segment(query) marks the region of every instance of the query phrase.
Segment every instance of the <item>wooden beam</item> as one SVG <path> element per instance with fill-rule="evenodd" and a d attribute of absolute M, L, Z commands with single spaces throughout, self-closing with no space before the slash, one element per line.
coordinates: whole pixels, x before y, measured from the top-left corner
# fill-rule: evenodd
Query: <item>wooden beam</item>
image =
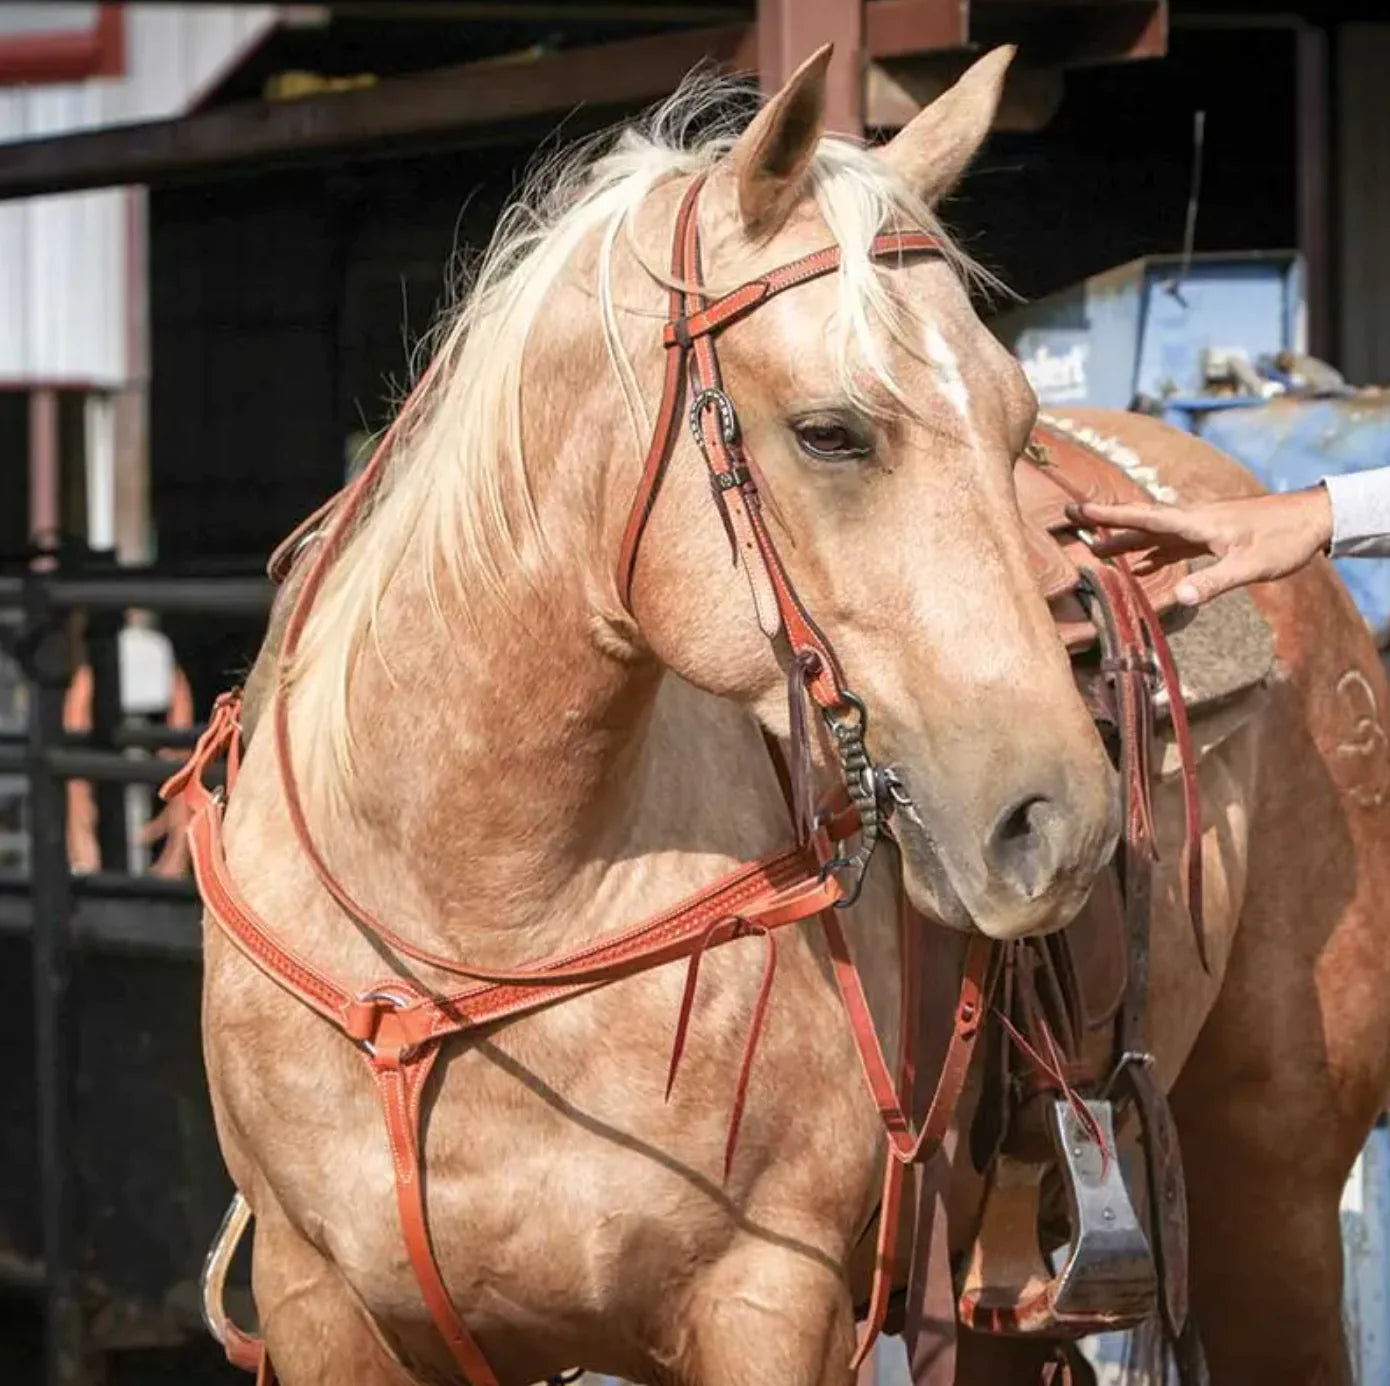
<path fill-rule="evenodd" d="M 485 133 L 490 142 L 537 117 L 552 117 L 585 105 L 607 109 L 632 107 L 668 94 L 696 64 L 711 60 L 727 71 L 753 71 L 757 63 L 752 26 L 736 25 L 715 29 L 685 30 L 565 51 L 526 62 L 487 62 L 454 66 L 382 81 L 370 88 L 291 101 L 240 103 L 189 116 L 0 145 L 0 200 L 121 184 L 154 184 L 377 149 L 395 151 L 461 135 Z"/>
<path fill-rule="evenodd" d="M 869 127 L 888 131 L 901 128 L 959 78 L 976 54 L 940 54 L 871 63 L 867 78 L 865 119 Z M 1059 108 L 1064 91 L 1063 74 L 1056 69 L 1038 70 L 1016 65 L 1009 73 L 993 125 L 994 130 L 1033 133 L 1044 128 Z"/>
<path fill-rule="evenodd" d="M 865 47 L 876 60 L 943 50 L 962 49 L 968 45 L 970 0 L 872 0 L 865 10 Z"/>
<path fill-rule="evenodd" d="M 179 118 L 0 144 L 0 200 L 124 184 L 153 184 L 377 153 L 406 153 L 440 145 L 493 144 L 538 133 L 557 116 L 582 108 L 581 125 L 667 95 L 696 64 L 710 61 L 727 72 L 758 72 L 765 90 L 773 89 L 822 42 L 835 41 L 838 56 L 831 72 L 830 127 L 843 132 L 858 133 L 865 122 L 869 61 L 965 51 L 968 47 L 1022 39 L 1024 63 L 1036 70 L 1159 55 L 1166 47 L 1167 0 L 974 0 L 974 26 L 968 0 L 759 0 L 758 23 L 673 31 L 555 53 L 524 61 L 486 61 L 385 79 L 368 88 L 279 102 L 245 102 Z"/>
<path fill-rule="evenodd" d="M 864 0 L 758 0 L 757 39 L 760 84 L 765 94 L 775 93 L 805 59 L 827 42 L 835 45 L 835 55 L 828 74 L 827 105 L 827 128 L 838 133 L 859 135 L 863 128 L 864 62 Z"/>

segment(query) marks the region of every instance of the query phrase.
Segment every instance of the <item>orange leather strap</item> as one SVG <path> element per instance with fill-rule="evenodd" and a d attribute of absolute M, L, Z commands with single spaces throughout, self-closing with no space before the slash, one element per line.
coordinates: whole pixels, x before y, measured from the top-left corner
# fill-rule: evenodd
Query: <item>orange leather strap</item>
<path fill-rule="evenodd" d="M 234 1324 L 228 1322 L 223 1327 L 223 1348 L 228 1363 L 242 1370 L 257 1374 L 266 1358 L 264 1340 L 246 1333 Z"/>
<path fill-rule="evenodd" d="M 724 393 L 712 337 L 721 329 L 742 318 L 776 294 L 837 270 L 842 255 L 837 245 L 808 254 L 709 302 L 702 293 L 697 203 L 703 180 L 694 180 L 678 211 L 671 268 L 672 280 L 687 287 L 670 293 L 670 318 L 663 333 L 667 362 L 658 417 L 622 542 L 617 572 L 618 593 L 625 606 L 631 606 L 634 571 L 642 534 L 654 504 L 679 426 L 687 363 L 697 403 L 691 418 L 709 467 L 714 494 L 737 556 L 742 559 L 757 602 L 764 585 L 775 605 L 778 626 L 768 629 L 772 612 L 758 611 L 770 638 L 784 631 L 795 659 L 804 661 L 809 689 L 820 706 L 832 709 L 843 705 L 843 679 L 830 644 L 815 625 L 797 595 L 764 521 L 756 466 L 744 451 L 732 407 Z M 871 252 L 881 258 L 940 252 L 940 243 L 926 232 L 900 231 L 877 236 Z"/>
<path fill-rule="evenodd" d="M 270 1360 L 263 1341 L 257 1339 L 259 1348 L 254 1368 L 256 1380 L 255 1386 L 277 1386 L 278 1378 Z"/>
<path fill-rule="evenodd" d="M 776 929 L 811 918 L 834 906 L 842 892 L 833 876 L 822 877 L 816 848 L 790 848 L 739 868 L 668 911 L 529 968 L 504 970 L 469 968 L 474 984 L 444 997 L 408 995 L 404 1006 L 390 1000 L 402 989 L 395 978 L 382 985 L 390 996 L 370 1000 L 353 995 L 284 945 L 245 902 L 227 874 L 221 835 L 221 806 L 200 787 L 192 797 L 203 800 L 190 825 L 190 854 L 198 887 L 208 908 L 236 946 L 267 974 L 358 1043 L 377 1043 L 382 1024 L 404 1044 L 418 1043 L 539 1009 L 594 987 L 733 941 L 732 935 L 709 942 L 704 937 L 713 925 L 738 920 L 749 929 Z"/>
<path fill-rule="evenodd" d="M 832 876 L 821 879 L 813 848 L 797 848 L 743 867 L 667 913 L 530 969 L 492 974 L 505 980 L 485 980 L 448 998 L 425 995 L 396 977 L 355 996 L 281 943 L 246 903 L 227 874 L 221 839 L 221 801 L 204 788 L 200 774 L 212 756 L 236 743 L 235 701 L 224 701 L 193 758 L 169 788 L 198 804 L 190 829 L 190 854 L 200 892 L 210 913 L 241 952 L 292 995 L 343 1031 L 363 1050 L 381 1100 L 392 1157 L 403 1237 L 426 1307 L 470 1386 L 497 1386 L 486 1360 L 450 1301 L 432 1251 L 421 1185 L 420 1096 L 443 1037 L 543 1007 L 616 979 L 726 943 L 746 932 L 765 933 L 831 909 L 841 890 Z M 759 1018 L 750 1032 L 729 1138 L 730 1158 L 770 976 L 760 995 Z"/>
<path fill-rule="evenodd" d="M 697 337 L 714 333 L 745 316 L 775 295 L 838 269 L 842 255 L 838 246 L 829 246 L 801 257 L 744 284 L 688 315 L 674 318 L 663 329 L 663 343 L 667 346 L 685 347 Z M 942 243 L 935 237 L 922 231 L 899 231 L 877 235 L 872 244 L 872 253 L 879 258 L 901 255 L 940 252 Z"/>
<path fill-rule="evenodd" d="M 497 1379 L 474 1338 L 457 1313 L 445 1288 L 431 1244 L 422 1186 L 422 1152 L 420 1146 L 421 1093 L 440 1051 L 437 1040 L 404 1052 L 399 1046 L 376 1047 L 368 1059 L 384 1114 L 393 1163 L 395 1188 L 402 1232 L 413 1271 L 432 1320 L 470 1386 L 498 1386 Z"/>
<path fill-rule="evenodd" d="M 619 591 L 630 595 L 631 572 L 645 519 L 651 508 L 672 443 L 683 389 L 683 364 L 688 354 L 702 400 L 718 391 L 729 413 L 703 406 L 694 415 L 723 514 L 756 591 L 761 582 L 771 591 L 779 620 L 811 694 L 824 709 L 845 708 L 847 701 L 842 677 L 829 642 L 815 626 L 793 589 L 764 521 L 757 487 L 738 442 L 731 406 L 720 390 L 712 332 L 768 297 L 832 269 L 839 261 L 836 246 L 803 258 L 760 279 L 758 294 L 731 295 L 708 305 L 700 291 L 698 200 L 704 177 L 694 178 L 682 201 L 673 238 L 673 278 L 687 287 L 671 291 L 672 314 L 717 310 L 698 335 L 670 348 L 661 410 L 629 522 L 619 566 Z M 520 976 L 482 969 L 413 944 L 355 898 L 327 865 L 309 826 L 291 759 L 288 692 L 282 684 L 272 708 L 276 764 L 293 832 L 325 891 L 364 931 L 398 954 L 450 974 L 492 981 L 522 980 Z M 317 595 L 359 511 L 383 472 L 399 423 L 399 416 L 356 481 L 345 491 L 315 552 L 286 624 L 280 662 L 282 675 L 292 664 Z M 895 232 L 875 240 L 874 253 L 903 255 L 938 249 L 935 239 L 919 232 Z M 427 388 L 434 366 L 417 385 L 417 392 Z"/>
<path fill-rule="evenodd" d="M 1197 951 L 1205 971 L 1210 972 L 1204 925 L 1204 901 L 1202 839 L 1202 819 L 1200 789 L 1187 709 L 1176 664 L 1160 621 L 1146 592 L 1125 565 L 1123 572 L 1142 627 L 1168 694 L 1170 714 L 1179 760 L 1184 806 L 1187 905 Z"/>
<path fill-rule="evenodd" d="M 896 1161 L 914 1164 L 932 1155 L 944 1136 L 964 1082 L 976 1039 L 983 1023 L 993 982 L 995 943 L 979 934 L 971 936 L 956 1006 L 953 1031 L 933 1100 L 919 1130 L 914 1131 L 897 1081 L 891 1073 L 877 1037 L 862 980 L 837 915 L 828 912 L 820 917 L 829 947 L 834 974 L 850 1022 L 865 1077 Z M 910 927 L 927 927 L 929 922 L 909 911 Z"/>
<path fill-rule="evenodd" d="M 1168 695 L 1170 714 L 1179 761 L 1184 806 L 1185 894 L 1196 947 L 1204 969 L 1209 972 L 1204 923 L 1201 801 L 1196 762 L 1186 704 L 1177 668 L 1158 614 L 1143 581 L 1135 575 L 1129 559 L 1123 556 L 1107 563 L 1098 560 L 1085 571 L 1092 582 L 1103 584 L 1117 625 L 1116 638 L 1133 655 L 1150 653 Z M 1117 705 L 1122 721 L 1122 732 L 1141 741 L 1135 748 L 1134 775 L 1129 776 L 1130 811 L 1151 852 L 1155 850 L 1148 785 L 1151 777 L 1150 749 L 1147 736 L 1141 736 L 1141 725 L 1146 719 L 1135 705 L 1139 699 L 1148 706 L 1147 670 L 1136 668 L 1117 672 Z M 1087 442 L 1039 423 L 1034 433 L 1047 439 L 1047 448 L 1092 456 L 1114 467 Z M 1088 497 L 1070 482 L 1064 468 L 1048 467 L 1045 471 L 1052 485 L 1079 503 Z M 1036 459 L 1027 451 L 1023 458 L 1036 467 Z M 1140 775 L 1144 782 L 1141 791 L 1134 782 Z"/>
<path fill-rule="evenodd" d="M 911 1047 L 917 1032 L 917 988 L 921 949 L 915 933 L 929 923 L 905 905 L 902 915 L 903 928 L 899 1073 L 896 1081 L 888 1069 L 859 973 L 837 915 L 832 910 L 821 916 L 834 972 L 865 1077 L 889 1142 L 880 1206 L 878 1236 L 869 1309 L 852 1364 L 856 1369 L 864 1360 L 882 1328 L 892 1287 L 905 1167 L 930 1160 L 944 1140 L 959 1104 L 996 975 L 997 944 L 980 934 L 970 936 L 951 1033 L 930 1105 L 916 1133 L 907 1112 L 914 1075 Z"/>

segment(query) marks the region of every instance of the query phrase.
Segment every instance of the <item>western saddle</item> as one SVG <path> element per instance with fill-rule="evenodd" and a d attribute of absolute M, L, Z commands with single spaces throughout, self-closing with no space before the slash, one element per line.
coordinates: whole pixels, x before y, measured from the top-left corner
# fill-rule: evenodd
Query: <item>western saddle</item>
<path fill-rule="evenodd" d="M 1078 501 L 1148 501 L 1152 497 L 1123 467 L 1059 422 L 1040 421 L 1015 471 L 1031 569 L 1050 604 L 1084 694 L 1121 774 L 1128 813 L 1124 844 L 1077 920 L 1056 935 L 1005 944 L 993 1019 L 984 1036 L 980 1098 L 965 1140 L 972 1165 L 986 1180 L 985 1202 L 974 1247 L 953 1276 L 954 1318 L 973 1331 L 1054 1340 L 1059 1380 L 1088 1374 L 1074 1341 L 1090 1334 L 1131 1328 L 1157 1313 L 1184 1386 L 1204 1380 L 1200 1349 L 1188 1310 L 1186 1199 L 1176 1132 L 1165 1097 L 1153 1078 L 1146 1029 L 1152 864 L 1156 857 L 1150 796 L 1151 748 L 1159 715 L 1169 717 L 1180 754 L 1187 811 L 1187 901 L 1199 953 L 1206 964 L 1201 913 L 1200 810 L 1185 706 L 1166 643 L 1149 626 L 1181 619 L 1175 591 L 1186 570 L 1181 564 L 1139 577 L 1097 561 L 1069 508 Z M 921 1371 L 910 1342 L 917 1386 L 944 1386 L 954 1373 L 954 1351 L 934 1351 Z M 1125 1169 L 1116 1139 L 1131 1114 L 1137 1119 L 1142 1169 Z M 1127 1187 L 1127 1174 L 1143 1187 L 1148 1217 L 1141 1221 Z M 938 1338 L 955 1334 L 939 1313 L 932 1316 Z M 1160 677 L 1167 692 L 1166 708 L 1155 703 Z M 918 1223 L 916 1241 L 930 1234 Z M 1153 659 L 1132 656 L 1147 647 Z"/>

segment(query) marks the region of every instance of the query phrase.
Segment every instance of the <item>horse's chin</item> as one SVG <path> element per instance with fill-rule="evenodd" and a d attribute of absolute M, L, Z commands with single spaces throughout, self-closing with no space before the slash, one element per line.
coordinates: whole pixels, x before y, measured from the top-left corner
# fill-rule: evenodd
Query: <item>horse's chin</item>
<path fill-rule="evenodd" d="M 971 890 L 963 884 L 958 888 L 954 874 L 923 824 L 895 820 L 892 830 L 901 850 L 903 887 L 909 903 L 919 914 L 958 932 L 978 932 L 1001 941 L 1051 934 L 1067 926 L 1083 908 L 1092 889 L 1093 879 L 1062 880 L 1045 898 L 1026 901 L 993 899 L 987 885 L 983 890 Z"/>
<path fill-rule="evenodd" d="M 977 929 L 970 911 L 952 882 L 950 875 L 927 831 L 920 823 L 906 821 L 900 814 L 893 824 L 893 834 L 900 848 L 903 889 L 912 908 L 925 917 L 957 931 L 973 932 Z"/>

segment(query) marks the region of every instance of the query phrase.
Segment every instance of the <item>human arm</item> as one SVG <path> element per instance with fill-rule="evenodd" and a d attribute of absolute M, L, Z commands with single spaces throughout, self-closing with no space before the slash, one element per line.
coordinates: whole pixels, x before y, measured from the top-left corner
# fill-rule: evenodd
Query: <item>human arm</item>
<path fill-rule="evenodd" d="M 1333 557 L 1390 557 L 1390 466 L 1326 477 L 1322 483 L 1330 499 L 1333 521 L 1330 551 Z"/>
<path fill-rule="evenodd" d="M 1366 488 L 1374 491 L 1385 520 L 1379 549 L 1363 546 L 1377 542 L 1362 533 L 1373 522 L 1373 504 L 1363 492 L 1340 498 L 1333 486 L 1354 478 L 1340 477 L 1308 490 L 1187 505 L 1148 503 L 1111 505 L 1088 503 L 1070 508 L 1077 522 L 1110 530 L 1094 546 L 1101 556 L 1135 554 L 1134 570 L 1141 575 L 1177 562 L 1211 553 L 1218 561 L 1186 577 L 1175 592 L 1179 600 L 1193 606 L 1241 585 L 1280 578 L 1302 567 L 1317 553 L 1342 542 L 1362 547 L 1342 549 L 1346 552 L 1390 554 L 1390 470 L 1359 474 L 1379 480 Z"/>

